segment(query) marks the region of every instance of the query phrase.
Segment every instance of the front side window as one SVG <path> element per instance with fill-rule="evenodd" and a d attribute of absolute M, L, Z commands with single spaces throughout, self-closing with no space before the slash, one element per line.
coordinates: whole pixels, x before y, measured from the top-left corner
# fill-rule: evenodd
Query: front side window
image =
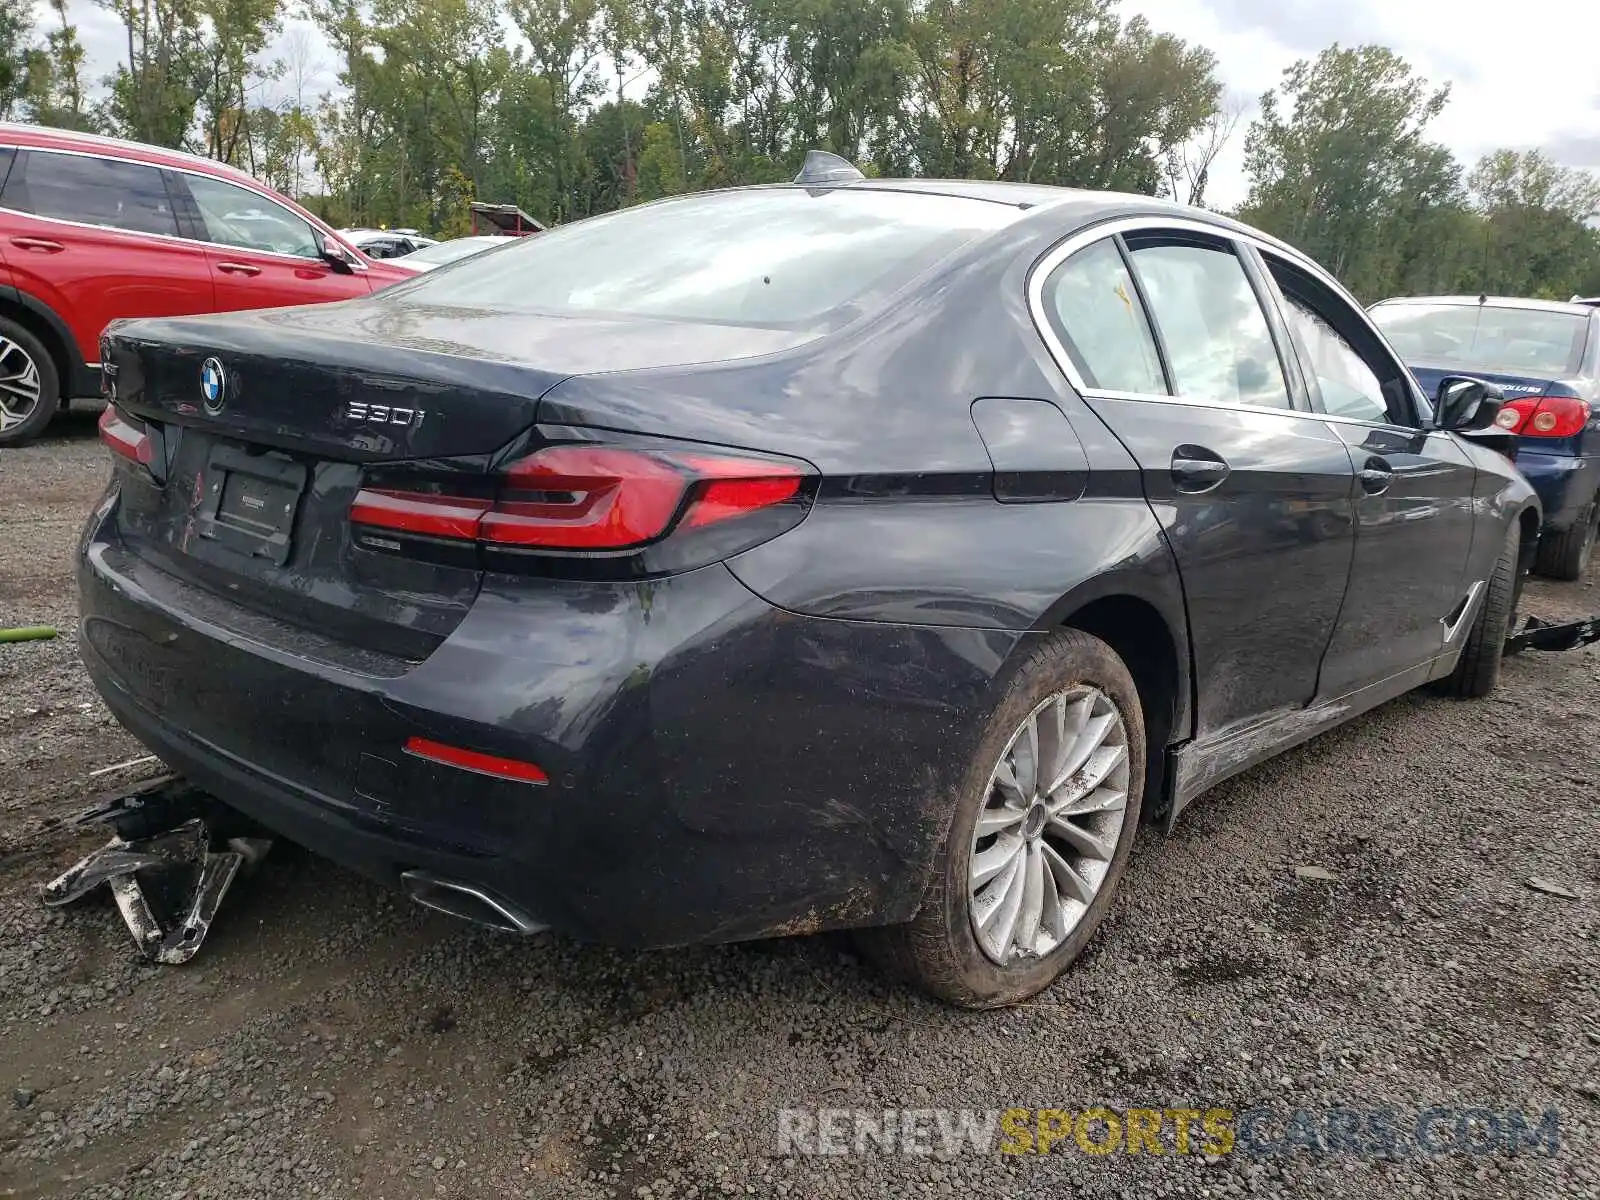
<path fill-rule="evenodd" d="M 141 233 L 177 236 L 177 219 L 160 169 L 117 159 L 29 150 L 20 171 L 14 170 L 5 187 L 4 202 L 7 206 L 39 216 Z"/>
<path fill-rule="evenodd" d="M 184 181 L 199 210 L 207 241 L 242 249 L 312 258 L 320 257 L 312 226 L 292 212 L 250 190 L 208 176 L 186 175 Z"/>
<path fill-rule="evenodd" d="M 1388 418 L 1381 383 L 1377 375 L 1348 342 L 1303 301 L 1286 296 L 1289 321 L 1318 383 L 1325 411 L 1331 415 L 1384 423 Z"/>
<path fill-rule="evenodd" d="M 1269 252 L 1262 257 L 1285 302 L 1283 308 L 1305 371 L 1315 376 L 1323 410 L 1331 415 L 1412 428 L 1419 428 L 1419 415 L 1427 415 L 1428 406 L 1409 370 L 1393 354 L 1358 307 L 1317 276 Z"/>
<path fill-rule="evenodd" d="M 1289 409 L 1292 405 L 1269 325 L 1240 260 L 1228 249 L 1184 242 L 1142 241 L 1135 245 L 1130 238 L 1131 257 L 1165 347 L 1176 395 L 1205 402 Z"/>
<path fill-rule="evenodd" d="M 1078 251 L 1063 261 L 1046 281 L 1044 292 L 1050 321 L 1089 388 L 1143 394 L 1166 395 L 1168 391 L 1155 343 L 1132 279 L 1114 242 L 1107 238 Z"/>
<path fill-rule="evenodd" d="M 866 188 L 780 188 L 702 194 L 653 203 L 583 220 L 518 240 L 519 244 L 377 294 L 376 302 L 564 316 L 637 317 L 793 329 L 830 325 L 885 298 L 929 266 L 969 242 L 1022 216 L 1017 206 L 970 198 Z"/>

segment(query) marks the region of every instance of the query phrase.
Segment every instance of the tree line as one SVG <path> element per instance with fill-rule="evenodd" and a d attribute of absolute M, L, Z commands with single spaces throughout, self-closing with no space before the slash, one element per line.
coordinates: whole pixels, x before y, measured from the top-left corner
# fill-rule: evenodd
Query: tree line
<path fill-rule="evenodd" d="M 1600 240 L 1589 219 L 1600 210 L 1600 186 L 1590 174 L 1561 167 L 1537 150 L 1503 149 L 1465 166 L 1428 133 L 1450 96 L 1382 46 L 1334 47 L 1290 67 L 1244 123 L 1242 106 L 1227 99 L 1212 52 L 1120 14 L 1115 0 L 290 0 L 94 0 L 122 23 L 126 48 L 110 75 L 91 79 L 66 0 L 50 0 L 48 19 L 35 25 L 32 0 L 0 0 L 0 110 L 14 119 L 107 133 L 201 153 L 242 167 L 337 224 L 416 226 L 448 235 L 466 231 L 469 199 L 515 203 L 545 222 L 566 221 L 690 190 L 791 179 L 809 147 L 832 149 L 871 174 L 975 177 L 1152 193 L 1204 206 L 1219 153 L 1242 136 L 1249 193 L 1235 214 L 1316 256 L 1365 299 L 1415 292 L 1486 292 L 1559 297 L 1600 293 Z M 312 21 L 336 56 L 339 88 L 313 96 L 310 39 L 290 38 L 281 57 L 267 59 L 290 17 Z"/>

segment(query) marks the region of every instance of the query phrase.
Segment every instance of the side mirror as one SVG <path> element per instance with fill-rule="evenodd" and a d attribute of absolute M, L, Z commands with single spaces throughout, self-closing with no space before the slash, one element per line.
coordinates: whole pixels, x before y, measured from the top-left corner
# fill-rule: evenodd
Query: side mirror
<path fill-rule="evenodd" d="M 1440 381 L 1435 400 L 1436 420 L 1439 428 L 1456 433 L 1464 433 L 1486 429 L 1494 425 L 1504 401 L 1504 396 L 1500 389 L 1485 381 L 1463 376 L 1448 376 Z"/>
<path fill-rule="evenodd" d="M 318 254 L 335 272 L 343 274 L 353 274 L 357 268 L 341 245 L 328 239 L 321 231 L 314 231 Z"/>

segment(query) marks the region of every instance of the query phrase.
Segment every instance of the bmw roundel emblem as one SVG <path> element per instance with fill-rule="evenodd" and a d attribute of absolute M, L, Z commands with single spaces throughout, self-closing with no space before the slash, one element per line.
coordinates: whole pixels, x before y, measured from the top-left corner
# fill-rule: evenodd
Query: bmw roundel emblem
<path fill-rule="evenodd" d="M 201 391 L 205 410 L 208 414 L 215 415 L 220 412 L 226 402 L 226 376 L 223 366 L 216 357 L 208 357 L 202 364 L 200 373 Z"/>

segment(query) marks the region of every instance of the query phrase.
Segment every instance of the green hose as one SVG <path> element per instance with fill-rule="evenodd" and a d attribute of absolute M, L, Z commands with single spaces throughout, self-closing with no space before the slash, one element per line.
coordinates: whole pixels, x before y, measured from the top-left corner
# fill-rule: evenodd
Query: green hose
<path fill-rule="evenodd" d="M 0 629 L 0 643 L 17 642 L 52 639 L 57 636 L 57 630 L 50 626 L 31 626 L 7 629 Z"/>

